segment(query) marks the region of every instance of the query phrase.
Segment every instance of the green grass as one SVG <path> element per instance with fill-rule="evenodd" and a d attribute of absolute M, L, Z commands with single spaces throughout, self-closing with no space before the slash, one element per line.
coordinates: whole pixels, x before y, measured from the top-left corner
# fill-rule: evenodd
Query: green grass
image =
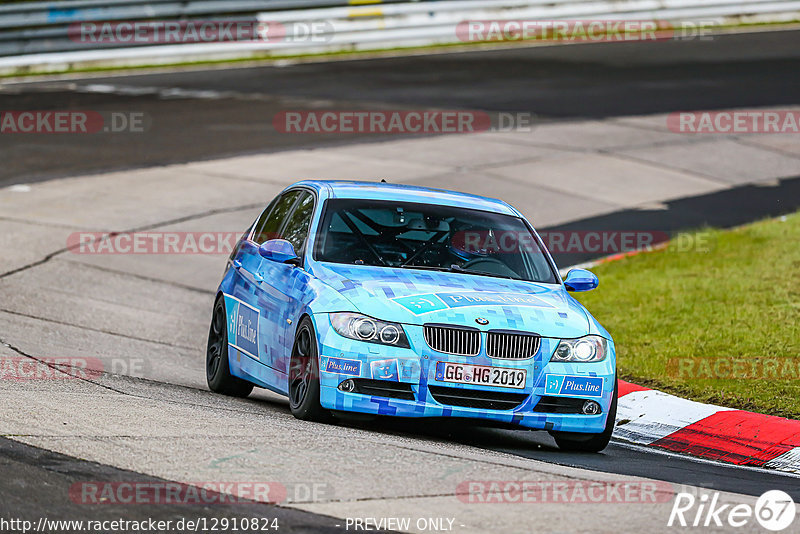
<path fill-rule="evenodd" d="M 575 295 L 610 332 L 617 345 L 619 378 L 700 401 L 787 417 L 800 418 L 800 378 L 796 370 L 800 362 L 800 212 L 777 219 L 763 221 L 728 231 L 709 229 L 681 237 L 707 240 L 705 247 L 681 252 L 675 239 L 666 250 L 645 253 L 593 268 L 600 279 L 598 290 Z M 671 359 L 691 358 L 710 365 L 738 361 L 742 366 L 726 378 L 707 378 L 708 374 L 697 374 L 698 365 L 681 377 Z M 753 374 L 753 360 L 758 366 Z"/>

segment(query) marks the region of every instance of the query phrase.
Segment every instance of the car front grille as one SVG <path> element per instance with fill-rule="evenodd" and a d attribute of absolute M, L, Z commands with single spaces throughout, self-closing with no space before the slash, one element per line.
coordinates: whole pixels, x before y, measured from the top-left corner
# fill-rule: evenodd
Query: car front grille
<path fill-rule="evenodd" d="M 429 385 L 428 389 L 434 399 L 441 404 L 482 409 L 501 410 L 511 410 L 516 408 L 522 404 L 530 394 L 524 393 L 497 392 Z"/>
<path fill-rule="evenodd" d="M 478 329 L 466 327 L 453 327 L 448 325 L 434 324 L 424 324 L 423 329 L 424 337 L 426 342 L 430 348 L 439 352 L 456 355 L 467 356 L 476 356 L 480 351 L 480 332 Z"/>
<path fill-rule="evenodd" d="M 539 335 L 531 333 L 504 331 L 489 331 L 487 338 L 487 344 L 486 351 L 488 356 L 493 358 L 512 359 L 525 359 L 533 357 L 539 349 L 541 339 Z"/>

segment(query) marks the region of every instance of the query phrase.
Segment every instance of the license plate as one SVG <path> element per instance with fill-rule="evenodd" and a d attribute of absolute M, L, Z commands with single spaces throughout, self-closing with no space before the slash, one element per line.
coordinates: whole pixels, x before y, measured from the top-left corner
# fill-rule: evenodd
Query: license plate
<path fill-rule="evenodd" d="M 436 381 L 470 384 L 520 389 L 525 388 L 526 376 L 526 369 L 507 368 L 445 362 L 437 362 L 436 371 Z"/>

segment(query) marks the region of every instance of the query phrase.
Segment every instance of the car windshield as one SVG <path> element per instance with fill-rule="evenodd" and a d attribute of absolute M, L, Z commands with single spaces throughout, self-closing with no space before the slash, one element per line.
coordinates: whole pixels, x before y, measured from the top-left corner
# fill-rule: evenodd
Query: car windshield
<path fill-rule="evenodd" d="M 517 217 L 484 211 L 428 204 L 352 199 L 331 199 L 325 202 L 323 218 L 316 240 L 314 260 L 333 263 L 447 271 L 547 283 L 557 283 L 553 268 L 540 243 L 523 220 Z"/>

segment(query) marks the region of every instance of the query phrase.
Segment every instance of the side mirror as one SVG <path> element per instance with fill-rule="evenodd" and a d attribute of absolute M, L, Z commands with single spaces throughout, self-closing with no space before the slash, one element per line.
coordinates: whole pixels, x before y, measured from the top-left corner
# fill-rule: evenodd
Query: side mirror
<path fill-rule="evenodd" d="M 266 259 L 280 263 L 289 263 L 298 266 L 300 261 L 296 254 L 292 244 L 286 240 L 280 239 L 273 239 L 267 241 L 260 245 L 259 250 L 259 254 Z"/>
<path fill-rule="evenodd" d="M 576 268 L 569 271 L 564 281 L 564 285 L 568 291 L 578 292 L 587 291 L 594 289 L 599 285 L 599 281 L 596 275 L 589 271 L 588 270 Z"/>

